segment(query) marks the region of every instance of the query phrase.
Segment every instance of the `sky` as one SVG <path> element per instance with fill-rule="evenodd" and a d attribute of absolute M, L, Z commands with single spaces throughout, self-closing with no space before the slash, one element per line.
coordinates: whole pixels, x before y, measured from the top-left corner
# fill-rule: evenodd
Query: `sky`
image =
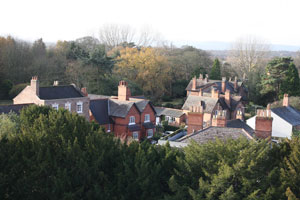
<path fill-rule="evenodd" d="M 71 40 L 90 35 L 98 37 L 99 28 L 105 24 L 126 24 L 138 29 L 146 26 L 159 33 L 168 41 L 188 43 L 195 42 L 208 42 L 212 41 L 229 42 L 233 42 L 238 38 L 247 35 L 253 35 L 263 39 L 272 44 L 279 44 L 300 46 L 300 30 L 299 21 L 300 17 L 299 12 L 300 4 L 300 0 L 183 0 L 179 1 L 175 0 L 101 0 L 86 0 L 82 1 L 74 0 L 70 1 L 66 0 L 1 0 L 0 15 L 0 35 L 3 36 L 11 35 L 20 39 L 33 41 L 41 37 L 46 42 L 55 42 L 58 40 Z"/>

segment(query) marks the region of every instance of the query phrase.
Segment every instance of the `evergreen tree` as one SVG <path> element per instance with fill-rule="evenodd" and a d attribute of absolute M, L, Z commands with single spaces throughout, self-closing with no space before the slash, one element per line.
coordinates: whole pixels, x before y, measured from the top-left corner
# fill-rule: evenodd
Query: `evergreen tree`
<path fill-rule="evenodd" d="M 210 79 L 217 80 L 221 80 L 221 68 L 220 63 L 217 57 L 214 61 L 211 71 L 209 75 L 210 75 Z"/>
<path fill-rule="evenodd" d="M 282 85 L 281 91 L 281 95 L 283 95 L 285 93 L 289 94 L 291 96 L 296 96 L 300 95 L 300 83 L 298 71 L 294 63 L 290 63 L 287 71 L 285 79 Z"/>

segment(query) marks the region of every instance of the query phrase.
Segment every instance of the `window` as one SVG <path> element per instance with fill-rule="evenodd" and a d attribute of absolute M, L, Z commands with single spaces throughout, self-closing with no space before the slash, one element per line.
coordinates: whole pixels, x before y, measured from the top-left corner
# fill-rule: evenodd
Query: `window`
<path fill-rule="evenodd" d="M 133 132 L 133 139 L 138 140 L 139 138 L 139 133 L 137 132 Z"/>
<path fill-rule="evenodd" d="M 65 109 L 69 111 L 71 111 L 71 103 L 67 102 L 66 104 L 65 102 Z"/>
<path fill-rule="evenodd" d="M 148 129 L 147 132 L 147 136 L 148 138 L 152 138 L 153 136 L 153 129 Z"/>
<path fill-rule="evenodd" d="M 134 116 L 130 116 L 129 123 L 130 124 L 135 124 L 135 117 Z"/>
<path fill-rule="evenodd" d="M 83 111 L 83 103 L 82 102 L 78 102 L 76 106 L 76 109 L 77 113 L 82 113 Z"/>
<path fill-rule="evenodd" d="M 145 117 L 144 122 L 150 122 L 150 114 L 145 114 Z"/>
<path fill-rule="evenodd" d="M 56 102 L 55 104 L 52 104 L 52 108 L 55 108 L 53 109 L 58 110 L 59 106 Z"/>

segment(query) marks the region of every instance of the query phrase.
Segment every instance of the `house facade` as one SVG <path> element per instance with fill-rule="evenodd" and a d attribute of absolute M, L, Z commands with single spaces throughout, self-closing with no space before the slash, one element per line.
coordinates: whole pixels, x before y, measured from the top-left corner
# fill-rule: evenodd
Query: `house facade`
<path fill-rule="evenodd" d="M 280 107 L 270 109 L 270 114 L 273 120 L 272 127 L 271 131 L 273 131 L 271 135 L 273 139 L 287 138 L 290 139 L 292 135 L 294 130 L 300 130 L 300 111 L 289 105 L 289 99 L 288 94 L 285 94 L 284 97 L 283 101 L 283 105 Z M 256 122 L 258 117 L 257 115 L 247 120 L 247 124 L 252 127 L 256 126 Z M 267 124 L 262 125 L 265 127 L 266 125 Z"/>
<path fill-rule="evenodd" d="M 186 115 L 182 110 L 170 108 L 160 107 L 155 107 L 156 113 L 156 125 L 160 125 L 163 120 L 167 121 L 169 125 L 180 127 L 178 126 L 183 125 L 186 123 Z"/>
<path fill-rule="evenodd" d="M 68 110 L 72 112 L 75 112 L 89 120 L 89 104 L 90 100 L 85 94 L 73 85 L 59 86 L 56 80 L 54 85 L 49 87 L 40 87 L 38 77 L 34 76 L 36 77 L 32 77 L 30 85 L 25 88 L 13 99 L 13 103 L 17 105 L 18 104 L 30 104 L 43 105 L 50 106 L 55 109 L 63 108 Z"/>
<path fill-rule="evenodd" d="M 102 98 L 96 98 L 91 100 L 90 109 L 90 119 L 95 121 L 105 128 L 107 132 L 114 132 L 115 136 L 119 137 L 124 139 L 131 138 L 135 140 L 142 140 L 146 138 L 150 138 L 154 136 L 155 130 L 155 120 L 156 112 L 150 101 L 148 100 L 133 98 L 131 96 L 130 90 L 128 87 L 127 82 L 120 80 L 118 88 L 118 97 Z"/>

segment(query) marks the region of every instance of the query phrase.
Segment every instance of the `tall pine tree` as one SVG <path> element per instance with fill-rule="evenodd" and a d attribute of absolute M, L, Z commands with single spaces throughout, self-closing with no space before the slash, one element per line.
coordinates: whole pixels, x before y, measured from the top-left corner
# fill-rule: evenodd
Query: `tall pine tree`
<path fill-rule="evenodd" d="M 291 96 L 296 96 L 300 95 L 300 83 L 298 71 L 294 63 L 290 63 L 290 64 L 287 71 L 285 79 L 282 85 L 281 92 L 283 96 L 284 93 L 288 93 Z"/>
<path fill-rule="evenodd" d="M 217 57 L 214 61 L 211 71 L 210 76 L 211 79 L 216 80 L 221 80 L 221 68 L 220 63 Z"/>

